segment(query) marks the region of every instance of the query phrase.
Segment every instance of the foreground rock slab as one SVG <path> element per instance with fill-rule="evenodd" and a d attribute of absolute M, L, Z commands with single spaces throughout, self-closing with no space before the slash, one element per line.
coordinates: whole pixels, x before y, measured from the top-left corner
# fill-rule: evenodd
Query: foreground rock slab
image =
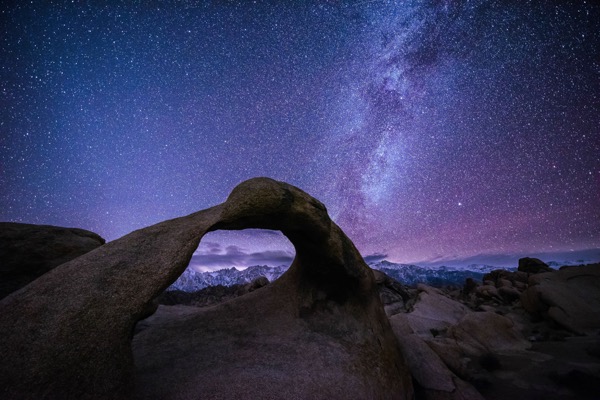
<path fill-rule="evenodd" d="M 0 355 L 0 397 L 29 399 L 222 398 L 347 398 L 349 393 L 355 398 L 412 398 L 412 384 L 377 292 L 373 275 L 350 240 L 330 219 L 324 206 L 317 200 L 291 185 L 265 178 L 255 178 L 240 184 L 221 205 L 133 232 L 56 268 L 0 302 Z M 237 299 L 206 309 L 178 312 L 175 319 L 161 312 L 154 322 L 147 322 L 135 339 L 132 352 L 132 337 L 135 325 L 148 311 L 148 305 L 183 272 L 204 234 L 213 230 L 246 228 L 279 229 L 295 245 L 296 257 L 289 270 L 277 281 Z"/>

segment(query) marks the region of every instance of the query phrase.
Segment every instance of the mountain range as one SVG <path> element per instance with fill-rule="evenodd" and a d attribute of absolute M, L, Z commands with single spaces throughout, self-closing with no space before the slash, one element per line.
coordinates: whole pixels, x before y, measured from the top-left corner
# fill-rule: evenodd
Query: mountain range
<path fill-rule="evenodd" d="M 367 264 L 372 268 L 381 271 L 400 282 L 410 286 L 423 283 L 433 286 L 463 285 L 466 278 L 481 280 L 484 274 L 498 268 L 497 267 L 483 264 L 472 264 L 462 269 L 444 266 L 431 268 L 410 264 L 400 264 L 384 260 Z M 288 266 L 282 265 L 275 267 L 264 265 L 255 265 L 242 270 L 231 268 L 208 272 L 197 272 L 193 268 L 189 268 L 181 275 L 177 281 L 170 286 L 169 290 L 179 290 L 189 292 L 197 291 L 210 286 L 229 286 L 248 283 L 261 276 L 267 277 L 271 282 L 278 278 L 287 270 Z"/>
<path fill-rule="evenodd" d="M 280 277 L 289 267 L 283 265 L 275 267 L 264 265 L 255 265 L 247 268 L 243 270 L 239 270 L 233 267 L 209 272 L 197 272 L 192 268 L 187 268 L 181 276 L 170 286 L 168 290 L 179 290 L 187 292 L 194 292 L 210 286 L 229 286 L 248 283 L 261 276 L 265 277 L 271 282 Z"/>
<path fill-rule="evenodd" d="M 481 281 L 484 274 L 496 269 L 515 270 L 518 260 L 516 256 L 500 255 L 493 257 L 487 256 L 487 261 L 491 260 L 494 265 L 485 263 L 485 256 L 476 256 L 466 259 L 442 262 L 444 264 L 430 262 L 418 263 L 421 265 L 396 263 L 376 258 L 371 260 L 365 259 L 368 265 L 373 269 L 379 270 L 403 284 L 411 286 L 422 283 L 437 287 L 448 286 L 462 286 L 467 278 Z M 255 265 L 242 270 L 233 267 L 209 272 L 198 272 L 192 268 L 188 268 L 168 290 L 179 290 L 189 292 L 197 291 L 209 286 L 229 286 L 248 283 L 261 276 L 265 276 L 271 282 L 280 277 L 289 267 L 285 265 L 280 265 L 275 267 L 264 265 Z M 592 263 L 600 261 L 600 249 L 590 249 L 586 251 L 554 253 L 540 253 L 541 259 L 567 260 L 565 261 L 547 261 L 546 264 L 552 268 L 557 269 L 566 265 L 579 265 Z M 532 255 L 537 258 L 538 254 Z"/>

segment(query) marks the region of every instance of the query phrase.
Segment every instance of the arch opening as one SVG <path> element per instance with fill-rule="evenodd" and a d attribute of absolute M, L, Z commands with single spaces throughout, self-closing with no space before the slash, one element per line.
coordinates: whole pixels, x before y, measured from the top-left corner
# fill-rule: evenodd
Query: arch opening
<path fill-rule="evenodd" d="M 295 250 L 293 245 L 286 236 L 277 230 L 259 229 L 246 229 L 242 230 L 218 230 L 209 232 L 203 236 L 186 269 L 178 278 L 159 298 L 159 302 L 170 304 L 181 304 L 208 305 L 223 301 L 247 291 L 252 283 L 265 276 L 270 284 L 280 277 L 290 266 L 295 257 Z M 256 285 L 263 285 L 267 283 L 264 279 L 259 281 Z M 219 289 L 210 289 L 221 285 Z M 201 297 L 210 297 L 209 301 Z"/>

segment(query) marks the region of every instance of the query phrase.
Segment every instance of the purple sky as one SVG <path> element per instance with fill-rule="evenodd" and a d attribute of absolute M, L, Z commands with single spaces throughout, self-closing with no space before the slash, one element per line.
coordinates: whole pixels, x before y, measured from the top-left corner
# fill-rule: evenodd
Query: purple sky
<path fill-rule="evenodd" d="M 193 1 L 148 2 L 134 7 L 130 2 L 105 2 L 101 5 L 59 2 L 2 2 L 0 12 L 0 220 L 82 227 L 113 240 L 133 230 L 221 203 L 236 184 L 253 176 L 267 176 L 294 184 L 324 202 L 332 216 L 365 255 L 381 254 L 396 262 L 454 259 L 490 254 L 525 254 L 600 248 L 600 7 L 592 2 L 402 1 L 335 2 Z M 228 255 L 232 265 L 272 258 L 274 265 L 293 251 L 283 237 L 252 231 L 237 237 L 207 237 L 198 252 L 210 257 L 208 244 L 213 243 L 213 255 Z"/>

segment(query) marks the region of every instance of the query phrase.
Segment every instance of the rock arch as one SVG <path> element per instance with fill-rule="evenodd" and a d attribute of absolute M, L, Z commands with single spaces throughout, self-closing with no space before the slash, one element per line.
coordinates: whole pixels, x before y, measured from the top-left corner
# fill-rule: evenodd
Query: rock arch
<path fill-rule="evenodd" d="M 262 344 L 261 339 L 274 338 L 283 346 L 295 342 L 299 351 L 289 348 L 286 360 L 280 366 L 282 371 L 295 371 L 303 377 L 281 375 L 270 380 L 271 387 L 268 396 L 292 398 L 315 397 L 343 397 L 346 387 L 356 397 L 383 398 L 406 398 L 412 393 L 409 377 L 375 289 L 373 275 L 352 243 L 335 223 L 331 221 L 323 204 L 294 186 L 266 178 L 255 178 L 241 183 L 231 193 L 226 202 L 211 208 L 135 231 L 59 267 L 0 302 L 0 352 L 3 356 L 0 366 L 0 389 L 6 398 L 120 398 L 164 396 L 176 398 L 210 393 L 231 398 L 256 395 L 252 381 L 258 376 L 269 381 L 269 374 L 276 373 L 271 366 L 260 364 L 277 360 L 277 349 L 251 348 Z M 195 311 L 175 325 L 145 332 L 136 341 L 136 362 L 132 349 L 132 332 L 136 323 L 146 311 L 148 304 L 183 272 L 204 234 L 212 230 L 258 228 L 280 230 L 295 245 L 296 257 L 289 270 L 269 288 L 207 310 Z M 229 373 L 236 384 L 206 379 L 193 371 L 168 386 L 143 391 L 140 384 L 147 376 L 142 371 L 158 360 L 144 357 L 146 348 L 157 341 L 178 347 L 178 343 L 186 343 L 174 362 L 194 366 L 212 356 L 215 366 L 214 378 Z M 231 350 L 218 348 L 200 337 L 200 333 L 236 346 L 239 354 L 262 354 L 258 362 L 252 356 L 236 367 L 229 360 Z M 208 354 L 194 350 L 198 345 Z M 181 336 L 179 342 L 166 339 Z"/>

